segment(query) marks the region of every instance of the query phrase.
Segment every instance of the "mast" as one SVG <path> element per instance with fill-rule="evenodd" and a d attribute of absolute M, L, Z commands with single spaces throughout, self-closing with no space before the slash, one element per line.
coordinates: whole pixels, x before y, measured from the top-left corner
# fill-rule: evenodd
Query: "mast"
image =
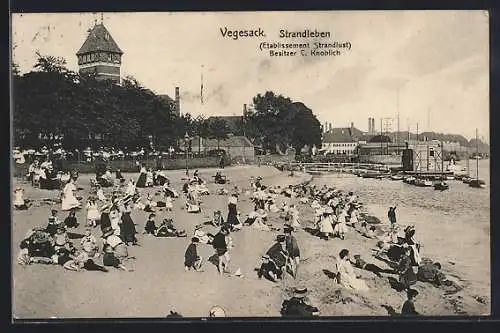
<path fill-rule="evenodd" d="M 397 151 L 398 156 L 399 154 L 399 138 L 400 124 L 399 107 L 399 87 L 397 90 L 397 130 L 396 137 Z"/>
<path fill-rule="evenodd" d="M 479 163 L 478 142 L 478 129 L 476 129 L 476 179 L 479 180 L 479 176 L 478 172 L 479 168 Z"/>

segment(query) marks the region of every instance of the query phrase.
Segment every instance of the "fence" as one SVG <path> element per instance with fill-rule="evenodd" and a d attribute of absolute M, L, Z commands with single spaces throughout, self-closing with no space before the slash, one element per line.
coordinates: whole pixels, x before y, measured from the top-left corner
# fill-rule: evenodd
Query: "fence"
<path fill-rule="evenodd" d="M 123 172 L 139 172 L 139 167 L 137 163 L 147 166 L 145 167 L 165 170 L 186 169 L 186 159 L 177 158 L 173 159 L 166 159 L 146 159 L 134 160 L 126 159 L 116 160 L 118 159 L 107 161 L 106 163 L 111 169 L 113 171 L 119 168 Z M 96 169 L 96 165 L 95 161 L 88 162 L 86 161 L 78 161 L 62 160 L 62 170 L 71 170 L 75 169 L 82 173 L 93 173 Z M 188 166 L 190 170 L 198 168 L 216 167 L 219 166 L 220 161 L 220 157 L 189 157 L 188 162 Z M 26 174 L 30 163 L 25 163 L 23 164 L 14 164 L 13 171 L 13 177 L 21 177 Z M 231 164 L 229 159 L 225 159 L 224 163 L 226 166 Z"/>

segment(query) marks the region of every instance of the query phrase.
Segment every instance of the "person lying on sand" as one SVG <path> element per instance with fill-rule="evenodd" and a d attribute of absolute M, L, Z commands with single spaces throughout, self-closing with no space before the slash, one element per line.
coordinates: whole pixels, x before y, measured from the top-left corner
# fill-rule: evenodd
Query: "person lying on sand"
<path fill-rule="evenodd" d="M 187 236 L 185 231 L 183 230 L 178 230 L 174 227 L 172 218 L 165 218 L 160 225 L 156 230 L 155 234 L 153 234 L 157 237 L 185 237 Z"/>
<path fill-rule="evenodd" d="M 280 312 L 283 317 L 311 317 L 318 316 L 320 312 L 318 308 L 314 306 L 307 304 L 306 301 L 307 292 L 308 292 L 307 288 L 294 288 L 294 295 L 291 299 L 283 301 L 282 307 Z"/>

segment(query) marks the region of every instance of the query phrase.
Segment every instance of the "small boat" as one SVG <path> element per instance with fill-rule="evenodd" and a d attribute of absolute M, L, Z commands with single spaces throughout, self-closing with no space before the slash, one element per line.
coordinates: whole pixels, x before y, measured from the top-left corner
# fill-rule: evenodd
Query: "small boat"
<path fill-rule="evenodd" d="M 403 176 L 398 174 L 393 174 L 395 175 L 391 175 L 390 178 L 392 180 L 402 180 L 403 178 Z"/>
<path fill-rule="evenodd" d="M 408 184 L 415 184 L 416 178 L 412 176 L 409 176 L 405 178 L 404 177 L 403 182 L 404 182 Z"/>
<path fill-rule="evenodd" d="M 383 175 L 381 173 L 377 172 L 366 172 L 361 175 L 362 178 L 366 178 L 381 179 L 383 178 Z"/>
<path fill-rule="evenodd" d="M 414 185 L 421 187 L 429 187 L 433 186 L 433 182 L 431 180 L 427 179 L 416 179 Z"/>
<path fill-rule="evenodd" d="M 449 185 L 447 183 L 443 182 L 438 182 L 434 184 L 434 189 L 437 190 L 438 190 L 442 191 L 447 190 L 449 189 Z"/>
<path fill-rule="evenodd" d="M 486 185 L 485 181 L 478 179 L 471 179 L 469 183 L 469 186 L 475 188 L 485 188 L 486 186 Z"/>

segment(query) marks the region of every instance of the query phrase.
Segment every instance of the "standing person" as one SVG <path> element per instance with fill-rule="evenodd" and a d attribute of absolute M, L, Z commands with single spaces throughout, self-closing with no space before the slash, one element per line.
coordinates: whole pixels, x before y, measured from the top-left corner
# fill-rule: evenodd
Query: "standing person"
<path fill-rule="evenodd" d="M 417 276 L 413 270 L 410 255 L 411 252 L 409 247 L 405 247 L 403 252 L 402 252 L 397 270 L 399 274 L 399 281 L 404 291 L 405 290 L 409 290 L 411 285 L 415 284 L 417 280 Z"/>
<path fill-rule="evenodd" d="M 100 221 L 101 231 L 107 230 L 107 229 L 112 227 L 110 216 L 110 206 L 112 205 L 107 204 L 101 207 L 101 212 Z"/>
<path fill-rule="evenodd" d="M 334 234 L 337 235 L 343 240 L 345 239 L 345 234 L 347 230 L 346 221 L 347 213 L 347 209 L 343 208 L 338 217 L 338 220 L 334 228 Z"/>
<path fill-rule="evenodd" d="M 293 276 L 296 280 L 297 276 L 300 260 L 300 250 L 296 238 L 292 235 L 292 231 L 294 231 L 294 227 L 286 226 L 284 231 L 286 238 L 286 249 L 289 255 L 292 273 Z"/>
<path fill-rule="evenodd" d="M 229 265 L 230 259 L 228 251 L 227 237 L 229 234 L 229 230 L 223 226 L 218 233 L 214 237 L 212 241 L 212 245 L 216 252 L 218 260 L 218 270 L 221 276 L 224 272 L 229 274 Z"/>
<path fill-rule="evenodd" d="M 98 222 L 100 221 L 100 213 L 94 197 L 89 197 L 87 203 L 86 207 L 87 211 L 87 224 L 85 225 L 92 227 L 96 227 Z"/>
<path fill-rule="evenodd" d="M 66 185 L 63 190 L 62 195 L 62 200 L 61 209 L 64 211 L 68 211 L 72 209 L 76 209 L 80 208 L 80 204 L 74 194 L 74 191 L 76 191 L 76 187 L 73 179 L 71 177 L 69 181 Z"/>
<path fill-rule="evenodd" d="M 407 292 L 407 299 L 402 306 L 401 315 L 406 316 L 412 316 L 419 315 L 419 313 L 415 310 L 414 299 L 418 294 L 418 291 L 413 289 L 409 289 Z"/>
<path fill-rule="evenodd" d="M 389 207 L 388 214 L 388 218 L 390 222 L 391 226 L 391 230 L 394 230 L 395 227 L 397 222 L 396 217 L 396 211 L 395 213 L 397 206 L 395 205 L 391 207 Z"/>
<path fill-rule="evenodd" d="M 238 218 L 237 211 L 238 194 L 233 194 L 229 197 L 228 202 L 228 212 L 227 219 L 226 221 L 230 229 L 231 230 L 238 229 L 241 227 L 241 223 Z"/>
<path fill-rule="evenodd" d="M 120 225 L 121 236 L 127 246 L 130 242 L 133 245 L 138 245 L 138 242 L 136 236 L 137 231 L 136 230 L 135 225 L 130 215 L 131 213 L 131 208 L 129 203 L 126 203 L 124 210 L 121 217 L 121 227 Z"/>
<path fill-rule="evenodd" d="M 184 262 L 185 270 L 188 271 L 192 269 L 199 272 L 201 268 L 202 264 L 202 260 L 203 260 L 201 256 L 198 256 L 197 249 L 197 244 L 199 243 L 199 239 L 197 237 L 193 237 L 190 244 L 186 250 L 185 254 L 185 258 Z"/>

